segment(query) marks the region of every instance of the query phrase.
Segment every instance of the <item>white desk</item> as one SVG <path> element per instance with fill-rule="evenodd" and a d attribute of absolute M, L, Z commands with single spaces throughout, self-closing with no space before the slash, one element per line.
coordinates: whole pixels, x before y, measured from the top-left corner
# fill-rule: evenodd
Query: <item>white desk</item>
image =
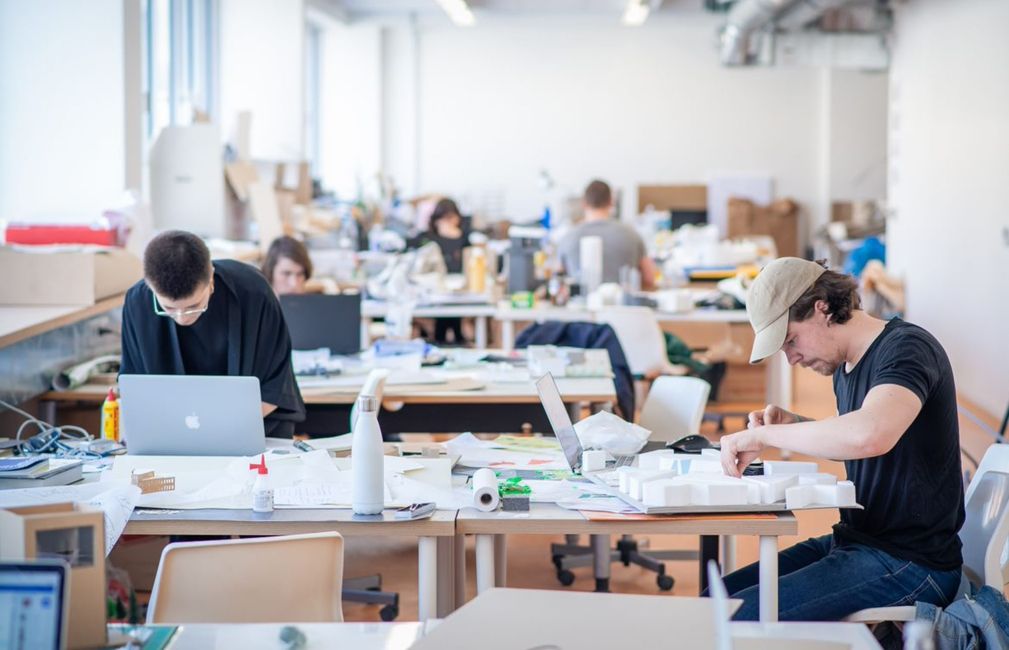
<path fill-rule="evenodd" d="M 598 313 L 584 306 L 568 307 L 538 306 L 532 309 L 518 309 L 502 305 L 493 316 L 501 322 L 502 341 L 501 346 L 506 351 L 513 349 L 515 340 L 515 322 L 530 321 L 540 323 L 548 320 L 569 321 L 584 321 L 595 322 Z M 766 398 L 768 404 L 776 404 L 787 410 L 792 408 L 792 374 L 784 353 L 778 353 L 766 360 Z M 745 310 L 729 310 L 695 309 L 688 312 L 672 313 L 655 310 L 656 318 L 661 323 L 699 323 L 750 324 Z"/>
<path fill-rule="evenodd" d="M 759 537 L 760 585 L 760 621 L 771 622 L 778 620 L 778 536 L 798 533 L 796 518 L 789 512 L 777 513 L 771 518 L 741 518 L 730 513 L 724 516 L 708 515 L 669 517 L 658 520 L 631 517 L 601 521 L 589 521 L 581 512 L 565 509 L 553 504 L 533 503 L 529 512 L 522 513 L 498 511 L 487 513 L 471 508 L 460 510 L 456 519 L 456 535 L 476 535 L 476 565 L 478 594 L 496 586 L 505 587 L 505 539 L 507 534 L 587 534 L 592 536 L 593 545 L 605 550 L 606 564 L 597 568 L 605 572 L 609 567 L 610 536 L 622 534 L 717 535 L 755 535 Z M 465 567 L 457 556 L 455 570 L 457 604 L 461 604 L 459 583 L 464 576 Z M 463 546 L 457 542 L 456 548 Z"/>
<path fill-rule="evenodd" d="M 463 305 L 423 306 L 416 307 L 413 311 L 413 316 L 417 318 L 475 318 L 475 347 L 481 349 L 487 348 L 488 342 L 488 318 L 493 317 L 497 310 L 495 306 L 488 304 L 461 304 Z M 370 344 L 369 327 L 372 320 L 376 318 L 385 317 L 387 313 L 387 303 L 381 301 L 365 300 L 362 304 L 362 348 L 366 348 Z"/>
<path fill-rule="evenodd" d="M 40 334 L 90 318 L 121 307 L 124 300 L 124 293 L 101 300 L 93 305 L 59 306 L 0 306 L 0 348 L 8 346 Z"/>

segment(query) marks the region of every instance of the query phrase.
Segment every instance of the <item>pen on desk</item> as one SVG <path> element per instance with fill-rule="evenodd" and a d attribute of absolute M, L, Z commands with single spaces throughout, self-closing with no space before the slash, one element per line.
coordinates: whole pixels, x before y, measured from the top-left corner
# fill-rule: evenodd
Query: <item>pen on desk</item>
<path fill-rule="evenodd" d="M 304 452 L 310 452 L 316 449 L 305 441 L 298 440 L 293 443 L 294 447 Z"/>

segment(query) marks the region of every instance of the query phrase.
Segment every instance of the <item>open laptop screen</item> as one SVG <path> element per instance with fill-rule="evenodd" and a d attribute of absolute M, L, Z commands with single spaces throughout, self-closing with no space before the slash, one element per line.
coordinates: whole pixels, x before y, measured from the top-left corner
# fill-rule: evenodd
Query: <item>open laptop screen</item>
<path fill-rule="evenodd" d="M 551 374 L 547 373 L 536 381 L 537 390 L 542 404 L 555 435 L 563 450 L 569 466 L 573 472 L 580 473 L 581 463 L 582 447 L 558 388 Z"/>
<path fill-rule="evenodd" d="M 22 650 L 59 650 L 64 647 L 66 578 L 68 569 L 65 563 L 45 562 L 0 563 L 0 647 Z"/>

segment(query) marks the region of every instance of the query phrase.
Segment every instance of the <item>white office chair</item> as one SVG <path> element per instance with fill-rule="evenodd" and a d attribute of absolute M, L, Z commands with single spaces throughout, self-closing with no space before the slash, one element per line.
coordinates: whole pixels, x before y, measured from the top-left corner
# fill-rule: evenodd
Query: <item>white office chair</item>
<path fill-rule="evenodd" d="M 977 585 L 987 585 L 1002 592 L 1005 585 L 1009 559 L 1004 552 L 1009 535 L 1009 444 L 993 444 L 987 451 L 967 489 L 965 497 L 966 519 L 960 533 L 964 563 L 963 570 L 968 580 Z M 852 614 L 844 620 L 851 622 L 875 623 L 886 621 L 912 621 L 915 617 L 915 606 L 902 606 L 865 609 Z"/>
<path fill-rule="evenodd" d="M 668 359 L 664 337 L 654 311 L 650 307 L 636 306 L 607 307 L 596 314 L 598 322 L 609 324 L 614 330 L 623 350 L 631 371 L 635 376 L 649 379 L 661 375 L 685 375 L 687 370 L 684 366 L 671 364 Z"/>
<path fill-rule="evenodd" d="M 337 532 L 275 537 L 172 543 L 163 550 L 147 613 L 147 624 L 218 623 L 253 623 L 342 622 L 343 537 Z"/>
<path fill-rule="evenodd" d="M 698 434 L 711 386 L 702 379 L 691 377 L 678 377 L 660 376 L 653 382 L 640 415 L 639 424 L 651 432 L 650 440 L 669 442 L 691 434 Z M 622 535 L 614 550 L 610 551 L 610 562 L 620 562 L 626 566 L 633 564 L 657 573 L 656 581 L 661 590 L 671 590 L 675 581 L 667 572 L 663 560 L 696 560 L 700 555 L 695 551 L 673 550 L 644 553 L 639 550 L 639 542 L 630 535 Z M 552 545 L 552 553 L 558 579 L 562 584 L 569 585 L 575 579 L 569 568 L 589 563 L 590 557 L 595 567 L 605 560 L 605 552 L 602 558 L 597 558 L 594 549 L 589 556 L 590 547 L 578 546 L 576 536 L 562 545 L 558 544 Z M 597 586 L 601 591 L 606 586 L 605 577 L 596 575 Z M 723 536 L 723 545 L 732 544 L 731 537 Z"/>

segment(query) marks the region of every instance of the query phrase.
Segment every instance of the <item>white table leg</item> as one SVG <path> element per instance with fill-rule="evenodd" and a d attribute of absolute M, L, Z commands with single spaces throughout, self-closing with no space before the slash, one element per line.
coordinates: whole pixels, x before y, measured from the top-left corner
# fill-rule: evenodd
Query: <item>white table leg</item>
<path fill-rule="evenodd" d="M 496 587 L 505 587 L 507 579 L 507 536 L 503 534 L 494 535 L 495 570 L 494 583 Z"/>
<path fill-rule="evenodd" d="M 736 554 L 736 544 L 735 537 L 731 535 L 722 535 L 720 538 L 720 546 L 722 554 L 721 566 L 723 575 L 726 575 L 735 570 Z"/>
<path fill-rule="evenodd" d="M 437 585 L 437 604 L 436 609 L 438 618 L 444 618 L 454 611 L 456 601 L 455 590 L 457 582 L 455 576 L 456 566 L 454 548 L 456 540 L 454 536 L 442 536 L 436 538 L 437 548 L 437 566 L 441 568 L 437 573 L 436 581 Z"/>
<path fill-rule="evenodd" d="M 477 595 L 495 586 L 495 546 L 494 535 L 490 534 L 476 535 L 476 569 Z"/>
<path fill-rule="evenodd" d="M 611 566 L 611 549 L 610 536 L 605 534 L 590 534 L 590 542 L 593 552 L 593 560 L 595 583 L 595 591 L 600 592 L 608 592 Z"/>
<path fill-rule="evenodd" d="M 760 622 L 776 622 L 778 618 L 778 553 L 777 536 L 760 536 L 759 541 L 759 618 Z"/>
<path fill-rule="evenodd" d="M 515 337 L 514 330 L 514 321 L 508 319 L 504 319 L 500 321 L 501 323 L 501 347 L 504 353 L 511 352 L 514 348 Z"/>
<path fill-rule="evenodd" d="M 437 570 L 438 548 L 437 537 L 418 537 L 418 621 L 425 621 L 437 617 L 437 597 L 438 593 Z"/>
<path fill-rule="evenodd" d="M 456 535 L 453 549 L 455 569 L 455 608 L 459 608 L 466 603 L 466 535 Z"/>
<path fill-rule="evenodd" d="M 486 349 L 488 344 L 488 320 L 486 316 L 479 316 L 475 318 L 475 329 L 476 347 L 482 350 Z"/>

